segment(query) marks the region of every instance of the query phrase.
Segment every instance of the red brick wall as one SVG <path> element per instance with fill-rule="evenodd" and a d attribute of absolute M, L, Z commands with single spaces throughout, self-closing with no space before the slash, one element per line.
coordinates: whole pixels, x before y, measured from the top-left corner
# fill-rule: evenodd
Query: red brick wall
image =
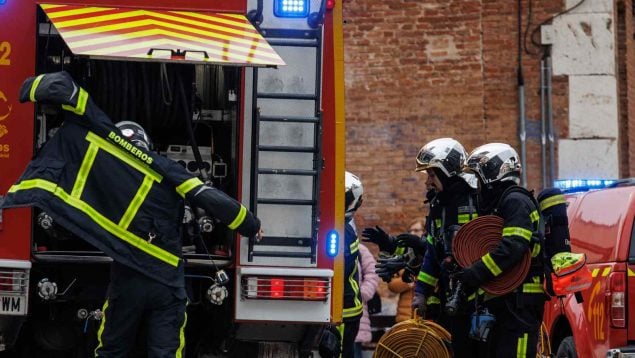
<path fill-rule="evenodd" d="M 517 86 L 517 2 L 508 0 L 345 0 L 344 5 L 344 30 L 347 136 L 346 169 L 361 177 L 365 190 L 364 204 L 357 215 L 358 227 L 381 224 L 393 232 L 404 230 L 409 219 L 425 212 L 423 176 L 414 172 L 416 154 L 421 146 L 434 138 L 453 137 L 462 142 L 468 151 L 484 143 L 496 141 L 507 142 L 520 151 L 517 133 L 518 109 Z M 539 55 L 523 54 L 527 115 L 529 126 L 527 173 L 530 188 L 541 188 L 539 132 Z M 559 137 L 566 136 L 567 121 L 568 89 L 566 78 L 553 78 L 553 100 L 554 122 Z M 532 27 L 563 9 L 562 0 L 533 0 Z M 527 0 L 523 4 L 523 30 L 527 22 Z"/>

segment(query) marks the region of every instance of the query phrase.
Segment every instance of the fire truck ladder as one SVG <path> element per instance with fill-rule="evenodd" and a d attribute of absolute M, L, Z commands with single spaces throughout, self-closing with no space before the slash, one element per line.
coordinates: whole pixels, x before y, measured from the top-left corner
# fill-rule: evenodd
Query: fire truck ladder
<path fill-rule="evenodd" d="M 251 194 L 252 209 L 261 219 L 266 230 L 265 237 L 259 242 L 249 240 L 248 253 L 248 262 L 281 262 L 280 258 L 285 258 L 284 263 L 289 266 L 315 266 L 319 216 L 320 173 L 322 166 L 322 150 L 321 146 L 322 118 L 320 109 L 321 71 L 321 33 L 317 31 L 279 31 L 267 29 L 262 31 L 267 40 L 283 58 L 287 65 L 277 69 L 259 68 L 253 70 L 253 97 L 252 158 L 251 176 L 253 183 Z"/>

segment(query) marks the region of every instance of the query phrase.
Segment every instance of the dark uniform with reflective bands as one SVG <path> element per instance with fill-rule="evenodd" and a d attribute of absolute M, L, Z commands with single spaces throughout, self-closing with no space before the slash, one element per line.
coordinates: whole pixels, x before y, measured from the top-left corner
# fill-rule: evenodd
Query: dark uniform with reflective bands
<path fill-rule="evenodd" d="M 475 351 L 473 347 L 474 342 L 468 338 L 470 323 L 470 314 L 474 308 L 474 299 L 476 295 L 470 295 L 468 310 L 454 317 L 450 317 L 446 315 L 443 308 L 449 295 L 449 272 L 452 262 L 445 261 L 451 254 L 451 239 L 458 226 L 466 223 L 478 216 L 476 204 L 476 191 L 472 188 L 462 179 L 454 176 L 452 183 L 432 200 L 430 204 L 430 212 L 426 220 L 427 240 L 427 248 L 418 277 L 415 290 L 426 298 L 428 318 L 437 321 L 452 334 L 452 346 L 455 357 L 472 357 Z"/>
<path fill-rule="evenodd" d="M 491 356 L 502 357 L 536 357 L 538 337 L 543 313 L 545 297 L 543 289 L 543 266 L 540 243 L 545 233 L 538 208 L 527 190 L 517 187 L 513 187 L 504 193 L 493 213 L 503 218 L 502 242 L 492 251 L 486 254 L 472 266 L 464 270 L 464 281 L 474 285 L 486 282 L 513 268 L 528 250 L 532 252 L 531 268 L 521 285 L 513 292 L 487 301 L 486 305 L 497 318 L 490 347 Z"/>
<path fill-rule="evenodd" d="M 56 222 L 96 247 L 114 259 L 109 297 L 104 306 L 105 315 L 98 333 L 99 345 L 95 355 L 102 357 L 122 357 L 130 347 L 141 324 L 145 323 L 148 334 L 148 357 L 181 357 L 184 344 L 183 328 L 186 324 L 184 278 L 184 263 L 181 257 L 180 225 L 183 213 L 183 198 L 202 208 L 228 226 L 247 236 L 255 235 L 260 227 L 259 221 L 239 203 L 222 192 L 206 185 L 172 160 L 137 147 L 126 141 L 107 116 L 94 104 L 85 91 L 75 84 L 67 73 L 61 72 L 28 79 L 22 86 L 20 100 L 62 105 L 67 112 L 62 126 L 30 164 L 18 182 L 11 187 L 4 203 L 4 207 L 30 206 L 34 205 L 46 211 Z"/>
<path fill-rule="evenodd" d="M 352 224 L 352 219 L 346 219 L 345 225 L 344 272 L 344 283 L 343 322 L 339 327 L 340 333 L 342 337 L 342 357 L 345 358 L 353 357 L 355 338 L 358 332 L 361 317 L 363 308 L 359 284 L 358 262 L 359 258 L 359 242 L 356 230 Z"/>

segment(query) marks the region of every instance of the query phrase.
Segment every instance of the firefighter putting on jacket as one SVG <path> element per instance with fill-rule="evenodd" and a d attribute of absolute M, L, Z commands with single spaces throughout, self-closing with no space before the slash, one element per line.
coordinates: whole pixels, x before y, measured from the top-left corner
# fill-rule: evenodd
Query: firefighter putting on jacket
<path fill-rule="evenodd" d="M 470 266 L 455 274 L 468 292 L 473 292 L 481 285 L 508 271 L 513 270 L 527 252 L 531 252 L 531 268 L 524 278 L 523 283 L 510 293 L 487 300 L 485 304 L 496 320 L 492 331 L 487 338 L 490 348 L 489 357 L 535 357 L 544 304 L 542 255 L 540 253 L 540 243 L 544 234 L 538 207 L 530 192 L 519 187 L 521 168 L 519 157 L 514 149 L 510 145 L 499 143 L 491 143 L 479 147 L 472 151 L 467 160 L 465 170 L 477 174 L 479 190 L 479 205 L 482 213 L 497 215 L 503 219 L 502 239 L 496 248 Z"/>
<path fill-rule="evenodd" d="M 97 357 L 125 357 L 132 346 L 138 331 L 142 326 L 146 328 L 148 357 L 176 357 L 183 356 L 187 298 L 184 287 L 184 262 L 181 256 L 181 241 L 179 230 L 182 220 L 184 199 L 203 210 L 243 236 L 261 236 L 260 221 L 238 202 L 190 174 L 177 163 L 150 150 L 149 139 L 142 128 L 133 122 L 123 122 L 116 126 L 93 102 L 89 95 L 65 71 L 28 78 L 20 90 L 20 100 L 61 106 L 65 111 L 64 124 L 29 165 L 19 181 L 11 187 L 4 203 L 5 207 L 34 205 L 47 212 L 61 226 L 98 248 L 113 259 L 108 296 L 103 308 L 104 315 L 98 333 Z"/>
<path fill-rule="evenodd" d="M 436 321 L 452 334 L 452 346 L 454 357 L 476 357 L 476 342 L 468 338 L 470 326 L 470 315 L 474 311 L 476 295 L 464 296 L 457 286 L 457 281 L 450 278 L 458 269 L 451 252 L 453 238 L 459 227 L 478 216 L 476 189 L 466 182 L 472 177 L 466 177 L 462 171 L 467 155 L 462 144 L 451 138 L 441 138 L 429 142 L 420 149 L 416 159 L 416 172 L 426 172 L 426 185 L 430 202 L 430 211 L 426 221 L 427 247 L 417 279 L 412 306 L 421 316 Z"/>
<path fill-rule="evenodd" d="M 345 226 L 344 259 L 344 281 L 343 322 L 338 328 L 342 339 L 341 347 L 342 351 L 341 358 L 353 358 L 355 341 L 363 311 L 363 305 L 359 285 L 359 274 L 358 270 L 359 252 L 359 246 L 360 244 L 357 233 L 357 229 L 354 222 L 354 215 L 363 202 L 363 188 L 362 183 L 357 176 L 349 172 L 345 172 Z"/>

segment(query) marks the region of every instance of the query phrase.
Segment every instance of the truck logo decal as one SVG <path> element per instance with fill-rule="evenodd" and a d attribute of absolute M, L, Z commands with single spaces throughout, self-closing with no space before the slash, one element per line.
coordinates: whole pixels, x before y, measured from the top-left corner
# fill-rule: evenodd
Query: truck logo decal
<path fill-rule="evenodd" d="M 5 108 L 6 108 L 6 114 L 3 107 L 5 106 L 0 105 L 0 121 L 2 121 L 9 117 L 11 113 L 12 107 L 10 104 L 7 104 Z M 5 95 L 1 90 L 0 93 L 0 103 L 3 102 L 8 102 L 8 101 Z"/>
<path fill-rule="evenodd" d="M 597 340 L 603 341 L 605 337 L 604 336 L 604 329 L 603 329 L 605 320 L 604 317 L 605 308 L 604 297 L 600 294 L 601 282 L 596 282 L 590 294 L 589 308 L 587 314 L 587 320 L 591 327 L 593 333 L 593 337 Z"/>

